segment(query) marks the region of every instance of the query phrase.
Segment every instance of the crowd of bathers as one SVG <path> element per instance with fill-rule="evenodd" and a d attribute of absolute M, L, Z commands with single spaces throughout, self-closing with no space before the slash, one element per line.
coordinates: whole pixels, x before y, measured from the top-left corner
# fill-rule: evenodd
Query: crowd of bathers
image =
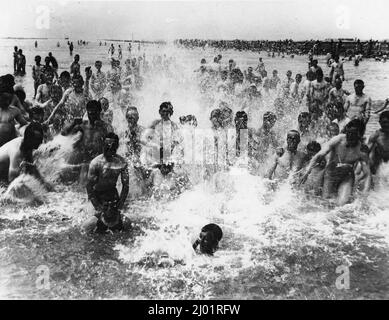
<path fill-rule="evenodd" d="M 111 231 L 122 229 L 124 224 L 121 213 L 129 192 L 131 174 L 135 175 L 144 195 L 178 194 L 193 183 L 189 176 L 198 168 L 207 180 L 219 172 L 226 171 L 241 158 L 247 158 L 247 168 L 251 174 L 265 177 L 273 181 L 289 181 L 295 188 L 324 199 L 334 198 L 340 205 L 350 202 L 356 192 L 368 192 L 372 186 L 372 176 L 378 172 L 380 164 L 389 160 L 389 111 L 384 111 L 389 101 L 379 110 L 381 128 L 366 140 L 365 131 L 371 115 L 372 99 L 364 93 L 364 81 L 355 79 L 353 94 L 343 88 L 345 61 L 335 54 L 322 68 L 310 54 L 307 69 L 295 76 L 288 70 L 282 80 L 277 70 L 268 71 L 262 57 L 258 56 L 258 64 L 241 69 L 233 59 L 225 61 L 220 53 L 210 61 L 203 58 L 189 79 L 196 83 L 201 103 L 209 108 L 209 124 L 202 124 L 194 114 L 179 114 L 179 124 L 171 119 L 174 109 L 167 94 L 159 107 L 159 118 L 146 128 L 138 124 L 140 114 L 136 106 L 142 99 L 142 89 L 145 83 L 159 73 L 176 80 L 184 75 L 176 73 L 177 61 L 175 57 L 157 55 L 150 60 L 144 55 L 125 59 L 124 66 L 110 54 L 110 70 L 102 72 L 103 61 L 95 61 L 95 69 L 86 66 L 82 77 L 80 57 L 77 53 L 69 69 L 58 74 L 58 63 L 50 53 L 41 66 L 41 56 L 36 56 L 32 72 L 34 83 L 34 100 L 29 102 L 24 87 L 16 84 L 13 76 L 9 74 L 0 77 L 0 179 L 7 185 L 23 173 L 33 175 L 51 192 L 53 187 L 34 165 L 34 151 L 43 143 L 54 139 L 57 135 L 78 137 L 73 149 L 65 160 L 68 166 L 61 169 L 60 183 L 80 183 L 85 185 L 89 200 L 95 209 L 95 214 L 85 225 L 86 230 Z M 199 125 L 212 128 L 203 137 L 200 149 L 190 151 L 186 146 L 201 136 Z M 290 123 L 291 118 L 295 118 L 298 127 L 288 128 L 284 137 L 275 128 L 281 128 L 283 123 Z M 115 119 L 126 119 L 126 129 L 121 131 Z M 116 187 L 119 176 L 123 185 L 119 193 Z M 192 160 L 200 154 L 200 161 Z"/>

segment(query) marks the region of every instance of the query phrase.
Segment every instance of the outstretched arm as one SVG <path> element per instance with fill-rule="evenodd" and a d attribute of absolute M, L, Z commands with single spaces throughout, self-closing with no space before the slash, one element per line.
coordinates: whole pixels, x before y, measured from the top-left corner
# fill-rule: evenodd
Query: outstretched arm
<path fill-rule="evenodd" d="M 272 177 L 277 167 L 278 163 L 278 157 L 279 159 L 278 155 L 275 155 L 273 159 L 272 164 L 269 170 L 265 175 L 265 178 L 272 179 Z"/>
<path fill-rule="evenodd" d="M 388 97 L 385 101 L 385 103 L 383 107 L 376 111 L 375 110 L 375 114 L 377 114 L 383 111 L 384 110 L 385 110 L 389 103 L 389 99 Z"/>

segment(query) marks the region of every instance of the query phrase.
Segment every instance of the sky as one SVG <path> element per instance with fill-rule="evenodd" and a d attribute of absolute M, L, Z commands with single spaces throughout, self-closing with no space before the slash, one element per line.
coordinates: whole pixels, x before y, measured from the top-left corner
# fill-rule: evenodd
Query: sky
<path fill-rule="evenodd" d="M 128 40 L 132 38 L 146 40 L 171 40 L 181 38 L 222 39 L 240 39 L 251 40 L 266 39 L 273 40 L 290 38 L 296 40 L 336 38 L 389 39 L 389 20 L 386 16 L 389 8 L 389 0 L 297 0 L 207 1 L 75 1 L 0 0 L 2 4 L 0 24 L 0 37 L 37 37 L 83 39 L 87 40 L 100 39 L 117 39 Z"/>

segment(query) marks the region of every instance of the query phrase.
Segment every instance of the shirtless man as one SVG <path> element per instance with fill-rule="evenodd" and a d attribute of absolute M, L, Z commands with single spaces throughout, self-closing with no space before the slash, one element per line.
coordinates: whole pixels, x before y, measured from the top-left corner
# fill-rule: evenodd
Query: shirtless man
<path fill-rule="evenodd" d="M 330 78 L 332 83 L 334 84 L 336 78 L 340 78 L 343 82 L 344 80 L 344 75 L 343 62 L 341 61 L 339 61 L 339 56 L 335 54 L 334 61 L 331 65 Z"/>
<path fill-rule="evenodd" d="M 355 93 L 348 96 L 345 103 L 344 108 L 347 117 L 351 120 L 355 119 L 359 119 L 363 121 L 366 126 L 370 118 L 371 106 L 372 102 L 370 97 L 363 93 L 364 86 L 364 82 L 358 78 L 354 83 Z"/>
<path fill-rule="evenodd" d="M 101 71 L 102 66 L 102 62 L 100 61 L 96 61 L 95 64 L 96 72 L 92 74 L 91 79 L 90 86 L 92 91 L 94 95 L 94 100 L 98 100 L 103 97 L 104 93 L 105 90 L 107 86 L 106 77 L 105 73 Z"/>
<path fill-rule="evenodd" d="M 330 90 L 329 93 L 329 102 L 335 104 L 339 102 L 342 103 L 343 106 L 345 102 L 348 95 L 350 95 L 350 93 L 342 88 L 342 79 L 339 77 L 338 77 L 334 79 L 334 83 L 335 87 Z"/>
<path fill-rule="evenodd" d="M 168 162 L 173 153 L 175 148 L 180 144 L 181 140 L 178 125 L 170 119 L 173 113 L 173 105 L 169 102 L 163 102 L 159 108 L 159 112 L 161 119 L 154 121 L 150 127 L 150 129 L 146 131 L 146 136 L 148 136 L 148 140 L 153 142 L 150 145 L 159 146 L 159 159 L 153 159 L 158 164 Z"/>
<path fill-rule="evenodd" d="M 328 199 L 336 195 L 338 205 L 344 205 L 350 201 L 354 188 L 355 179 L 354 168 L 359 162 L 361 165 L 365 181 L 364 192 L 368 191 L 370 187 L 370 171 L 368 165 L 368 159 L 367 154 L 361 151 L 361 140 L 363 135 L 364 125 L 361 120 L 355 119 L 348 123 L 345 128 L 345 132 L 331 139 L 312 159 L 309 164 L 305 173 L 302 178 L 301 182 L 305 182 L 314 166 L 329 153 L 329 160 L 324 174 L 323 191 L 323 197 Z"/>
<path fill-rule="evenodd" d="M 65 112 L 66 121 L 70 122 L 77 118 L 82 118 L 85 112 L 85 108 L 88 101 L 92 100 L 89 91 L 89 80 L 91 76 L 91 72 L 90 69 L 86 76 L 85 87 L 84 85 L 84 81 L 81 75 L 73 77 L 72 83 L 73 87 L 69 89 L 64 93 L 62 98 L 60 102 L 56 105 L 53 111 L 49 117 L 46 121 L 49 125 L 57 112 L 57 111 L 61 110 Z"/>
<path fill-rule="evenodd" d="M 74 57 L 74 61 L 72 63 L 70 67 L 70 73 L 72 77 L 74 77 L 81 74 L 80 67 L 80 62 L 79 64 L 80 57 L 77 53 Z"/>
<path fill-rule="evenodd" d="M 328 97 L 327 90 L 327 85 L 325 81 L 324 82 L 324 77 L 322 69 L 318 69 L 316 72 L 316 80 L 313 81 L 310 87 L 309 99 L 310 103 L 310 110 L 309 110 L 312 115 L 312 120 L 317 120 L 322 115 L 324 108 L 325 103 Z"/>
<path fill-rule="evenodd" d="M 279 148 L 276 153 L 272 160 L 272 165 L 266 177 L 270 179 L 274 179 L 283 180 L 289 178 L 292 174 L 292 178 L 302 169 L 305 163 L 306 159 L 306 154 L 303 152 L 297 150 L 298 146 L 300 142 L 300 135 L 298 131 L 294 130 L 290 130 L 287 135 L 287 146 L 286 150 Z"/>
<path fill-rule="evenodd" d="M 324 156 L 323 159 L 313 167 L 307 179 L 304 184 L 304 191 L 307 193 L 312 194 L 316 196 L 322 196 L 323 181 L 326 163 Z M 307 154 L 307 161 L 309 161 L 321 150 L 321 146 L 317 141 L 313 141 L 308 144 L 306 148 Z"/>
<path fill-rule="evenodd" d="M 381 128 L 369 137 L 368 145 L 370 152 L 370 166 L 372 174 L 376 174 L 377 170 L 381 163 L 385 163 L 389 161 L 389 111 L 385 111 L 380 114 L 379 121 Z"/>
<path fill-rule="evenodd" d="M 125 137 L 127 148 L 126 156 L 129 157 L 131 162 L 135 163 L 139 163 L 140 159 L 140 155 L 142 146 L 142 137 L 144 130 L 144 128 L 138 124 L 139 116 L 138 111 L 136 107 L 128 107 L 126 114 L 126 118 L 128 125 L 128 130 L 126 130 Z"/>
<path fill-rule="evenodd" d="M 101 119 L 105 122 L 111 125 L 112 125 L 113 117 L 113 112 L 111 108 L 109 106 L 109 102 L 107 98 L 103 97 L 98 100 L 100 102 L 102 109 Z"/>
<path fill-rule="evenodd" d="M 71 77 L 69 72 L 67 71 L 62 71 L 59 77 L 58 84 L 59 85 L 61 86 L 63 92 L 64 92 L 71 87 Z"/>
<path fill-rule="evenodd" d="M 53 75 L 46 73 L 42 75 L 42 79 L 44 83 L 38 86 L 37 90 L 36 101 L 40 103 L 44 103 L 50 99 L 50 89 L 53 84 Z"/>
<path fill-rule="evenodd" d="M 35 56 L 35 64 L 32 68 L 32 75 L 34 82 L 34 96 L 33 98 L 35 99 L 39 85 L 41 84 L 42 78 L 41 80 L 42 72 L 41 58 L 38 54 L 38 56 Z"/>
<path fill-rule="evenodd" d="M 12 94 L 3 90 L 5 88 L 0 88 L 0 147 L 12 139 L 16 138 L 17 134 L 15 126 L 15 120 L 22 126 L 27 124 L 27 122 L 22 115 L 21 111 L 17 108 L 11 105 L 12 98 Z"/>
<path fill-rule="evenodd" d="M 52 187 L 43 180 L 33 162 L 33 150 L 36 150 L 42 142 L 43 137 L 43 133 L 41 125 L 35 122 L 28 125 L 24 132 L 24 136 L 16 138 L 0 147 L 0 180 L 9 183 L 19 176 L 23 172 L 30 174 L 36 177 L 48 190 L 52 190 Z"/>
<path fill-rule="evenodd" d="M 270 89 L 276 90 L 278 85 L 281 81 L 279 77 L 278 76 L 278 72 L 277 70 L 273 70 L 273 75 L 271 79 L 270 80 Z"/>
<path fill-rule="evenodd" d="M 283 95 L 284 97 L 288 97 L 290 93 L 292 84 L 293 84 L 294 80 L 292 78 L 292 71 L 288 70 L 286 74 L 286 78 L 283 82 L 282 85 Z"/>
<path fill-rule="evenodd" d="M 76 144 L 75 148 L 77 149 L 69 161 L 70 164 L 88 163 L 95 157 L 103 151 L 103 144 L 104 136 L 110 132 L 113 132 L 113 128 L 108 124 L 103 122 L 100 117 L 101 115 L 101 105 L 97 100 L 90 100 L 86 106 L 88 118 L 87 122 L 79 118 L 75 118 L 73 122 L 62 130 L 62 135 L 76 134 L 80 130 L 83 134 L 81 140 Z"/>
<path fill-rule="evenodd" d="M 274 126 L 277 120 L 277 116 L 272 112 L 268 111 L 263 116 L 263 123 L 261 127 L 257 130 L 249 130 L 249 155 L 251 159 L 256 161 L 255 166 L 261 165 L 267 156 L 269 149 L 274 149 L 278 147 L 277 136 L 273 129 Z"/>
<path fill-rule="evenodd" d="M 291 85 L 290 93 L 292 98 L 293 98 L 299 102 L 300 104 L 303 98 L 303 91 L 301 83 L 302 81 L 302 75 L 300 74 L 296 74 L 295 79 L 295 80 Z"/>
<path fill-rule="evenodd" d="M 88 182 L 86 187 L 89 199 L 97 213 L 83 225 L 83 229 L 88 232 L 94 232 L 104 233 L 108 231 L 119 231 L 123 229 L 123 219 L 120 211 L 123 207 L 129 191 L 129 176 L 127 162 L 120 156 L 116 154 L 119 144 L 119 139 L 117 135 L 113 133 L 109 133 L 104 137 L 103 148 L 103 153 L 94 158 L 91 162 L 88 172 Z M 119 176 L 120 174 L 122 187 L 120 196 L 116 187 Z"/>

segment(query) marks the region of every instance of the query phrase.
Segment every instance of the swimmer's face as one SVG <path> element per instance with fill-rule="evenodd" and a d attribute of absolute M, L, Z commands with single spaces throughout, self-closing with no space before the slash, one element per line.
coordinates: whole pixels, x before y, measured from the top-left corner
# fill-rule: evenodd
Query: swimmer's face
<path fill-rule="evenodd" d="M 215 251 L 217 246 L 217 242 L 214 238 L 211 232 L 201 232 L 200 235 L 200 251 L 205 254 L 213 255 L 213 254 Z"/>
<path fill-rule="evenodd" d="M 229 73 L 223 72 L 221 74 L 221 78 L 223 81 L 227 80 L 228 74 Z"/>
<path fill-rule="evenodd" d="M 349 128 L 346 132 L 346 139 L 349 146 L 353 146 L 357 145 L 360 139 L 359 133 L 357 128 Z"/>
<path fill-rule="evenodd" d="M 60 100 L 62 97 L 62 91 L 58 88 L 53 89 L 55 88 L 53 88 L 50 93 L 50 98 L 54 101 L 60 101 Z"/>
<path fill-rule="evenodd" d="M 267 117 L 263 119 L 263 126 L 267 129 L 269 130 L 274 127 L 274 126 L 276 122 L 275 118 L 271 117 Z"/>
<path fill-rule="evenodd" d="M 53 82 L 53 77 L 50 73 L 49 75 L 46 75 L 45 80 L 46 84 L 52 84 Z"/>
<path fill-rule="evenodd" d="M 126 114 L 126 118 L 129 125 L 134 126 L 137 124 L 139 117 L 138 113 L 134 112 L 129 112 Z"/>
<path fill-rule="evenodd" d="M 286 75 L 287 75 L 288 78 L 291 78 L 292 74 L 291 70 L 290 72 L 289 70 Z"/>
<path fill-rule="evenodd" d="M 100 110 L 97 108 L 89 108 L 91 109 L 87 109 L 87 113 L 89 121 L 92 122 L 93 122 L 100 119 Z"/>
<path fill-rule="evenodd" d="M 248 70 L 249 73 L 252 73 L 253 72 L 253 68 L 251 67 L 249 67 Z"/>
<path fill-rule="evenodd" d="M 96 69 L 99 70 L 102 68 L 102 63 L 100 62 L 96 62 L 95 65 Z"/>
<path fill-rule="evenodd" d="M 302 79 L 302 76 L 299 74 L 295 76 L 297 77 L 295 78 L 297 83 L 301 83 Z"/>
<path fill-rule="evenodd" d="M 364 86 L 365 85 L 359 82 L 358 82 L 354 84 L 354 87 L 356 94 L 362 94 L 363 92 Z"/>
<path fill-rule="evenodd" d="M 379 122 L 381 127 L 383 131 L 388 132 L 389 130 L 389 117 L 383 117 Z"/>
<path fill-rule="evenodd" d="M 12 95 L 8 93 L 0 93 L 0 108 L 4 109 L 8 107 L 11 104 L 12 100 Z"/>
<path fill-rule="evenodd" d="M 117 148 L 118 147 L 117 142 L 115 139 L 107 138 L 104 141 L 103 152 L 104 156 L 109 157 L 111 157 L 116 154 Z"/>
<path fill-rule="evenodd" d="M 74 60 L 75 62 L 79 62 L 80 58 L 79 55 L 75 55 Z"/>
<path fill-rule="evenodd" d="M 299 120 L 300 127 L 303 128 L 308 128 L 310 124 L 310 121 L 308 117 L 301 117 Z"/>
<path fill-rule="evenodd" d="M 78 92 L 78 93 L 83 91 L 83 84 L 84 84 L 82 80 L 80 79 L 74 79 L 73 82 L 73 86 L 76 92 Z"/>
<path fill-rule="evenodd" d="M 289 151 L 293 151 L 297 150 L 297 148 L 300 142 L 300 138 L 298 134 L 296 133 L 289 133 L 287 136 L 287 147 Z"/>
<path fill-rule="evenodd" d="M 42 113 L 33 113 L 31 119 L 32 117 L 32 120 L 37 122 L 42 123 L 44 119 L 44 114 Z"/>
<path fill-rule="evenodd" d="M 162 119 L 162 120 L 166 121 L 170 119 L 170 115 L 171 115 L 169 108 L 165 107 L 163 107 L 159 112 Z"/>
<path fill-rule="evenodd" d="M 339 127 L 337 126 L 329 126 L 331 127 L 327 128 L 327 135 L 331 138 L 338 135 L 339 133 Z"/>
<path fill-rule="evenodd" d="M 220 120 L 218 116 L 214 116 L 211 118 L 212 126 L 212 127 L 216 129 L 220 127 L 221 127 Z"/>
<path fill-rule="evenodd" d="M 278 73 L 277 69 L 276 71 L 275 69 L 273 72 L 273 77 L 276 77 Z"/>
<path fill-rule="evenodd" d="M 103 98 L 99 100 L 100 103 L 102 107 L 103 112 L 106 112 L 107 111 L 109 107 L 109 103 L 107 99 L 105 98 Z"/>
<path fill-rule="evenodd" d="M 247 122 L 248 122 L 246 117 L 242 116 L 244 117 L 237 117 L 235 120 L 235 124 L 237 129 L 246 129 L 247 127 Z"/>
<path fill-rule="evenodd" d="M 59 85 L 63 87 L 69 87 L 71 82 L 71 79 L 67 77 L 63 77 L 65 76 L 61 77 L 60 77 L 59 81 Z"/>

